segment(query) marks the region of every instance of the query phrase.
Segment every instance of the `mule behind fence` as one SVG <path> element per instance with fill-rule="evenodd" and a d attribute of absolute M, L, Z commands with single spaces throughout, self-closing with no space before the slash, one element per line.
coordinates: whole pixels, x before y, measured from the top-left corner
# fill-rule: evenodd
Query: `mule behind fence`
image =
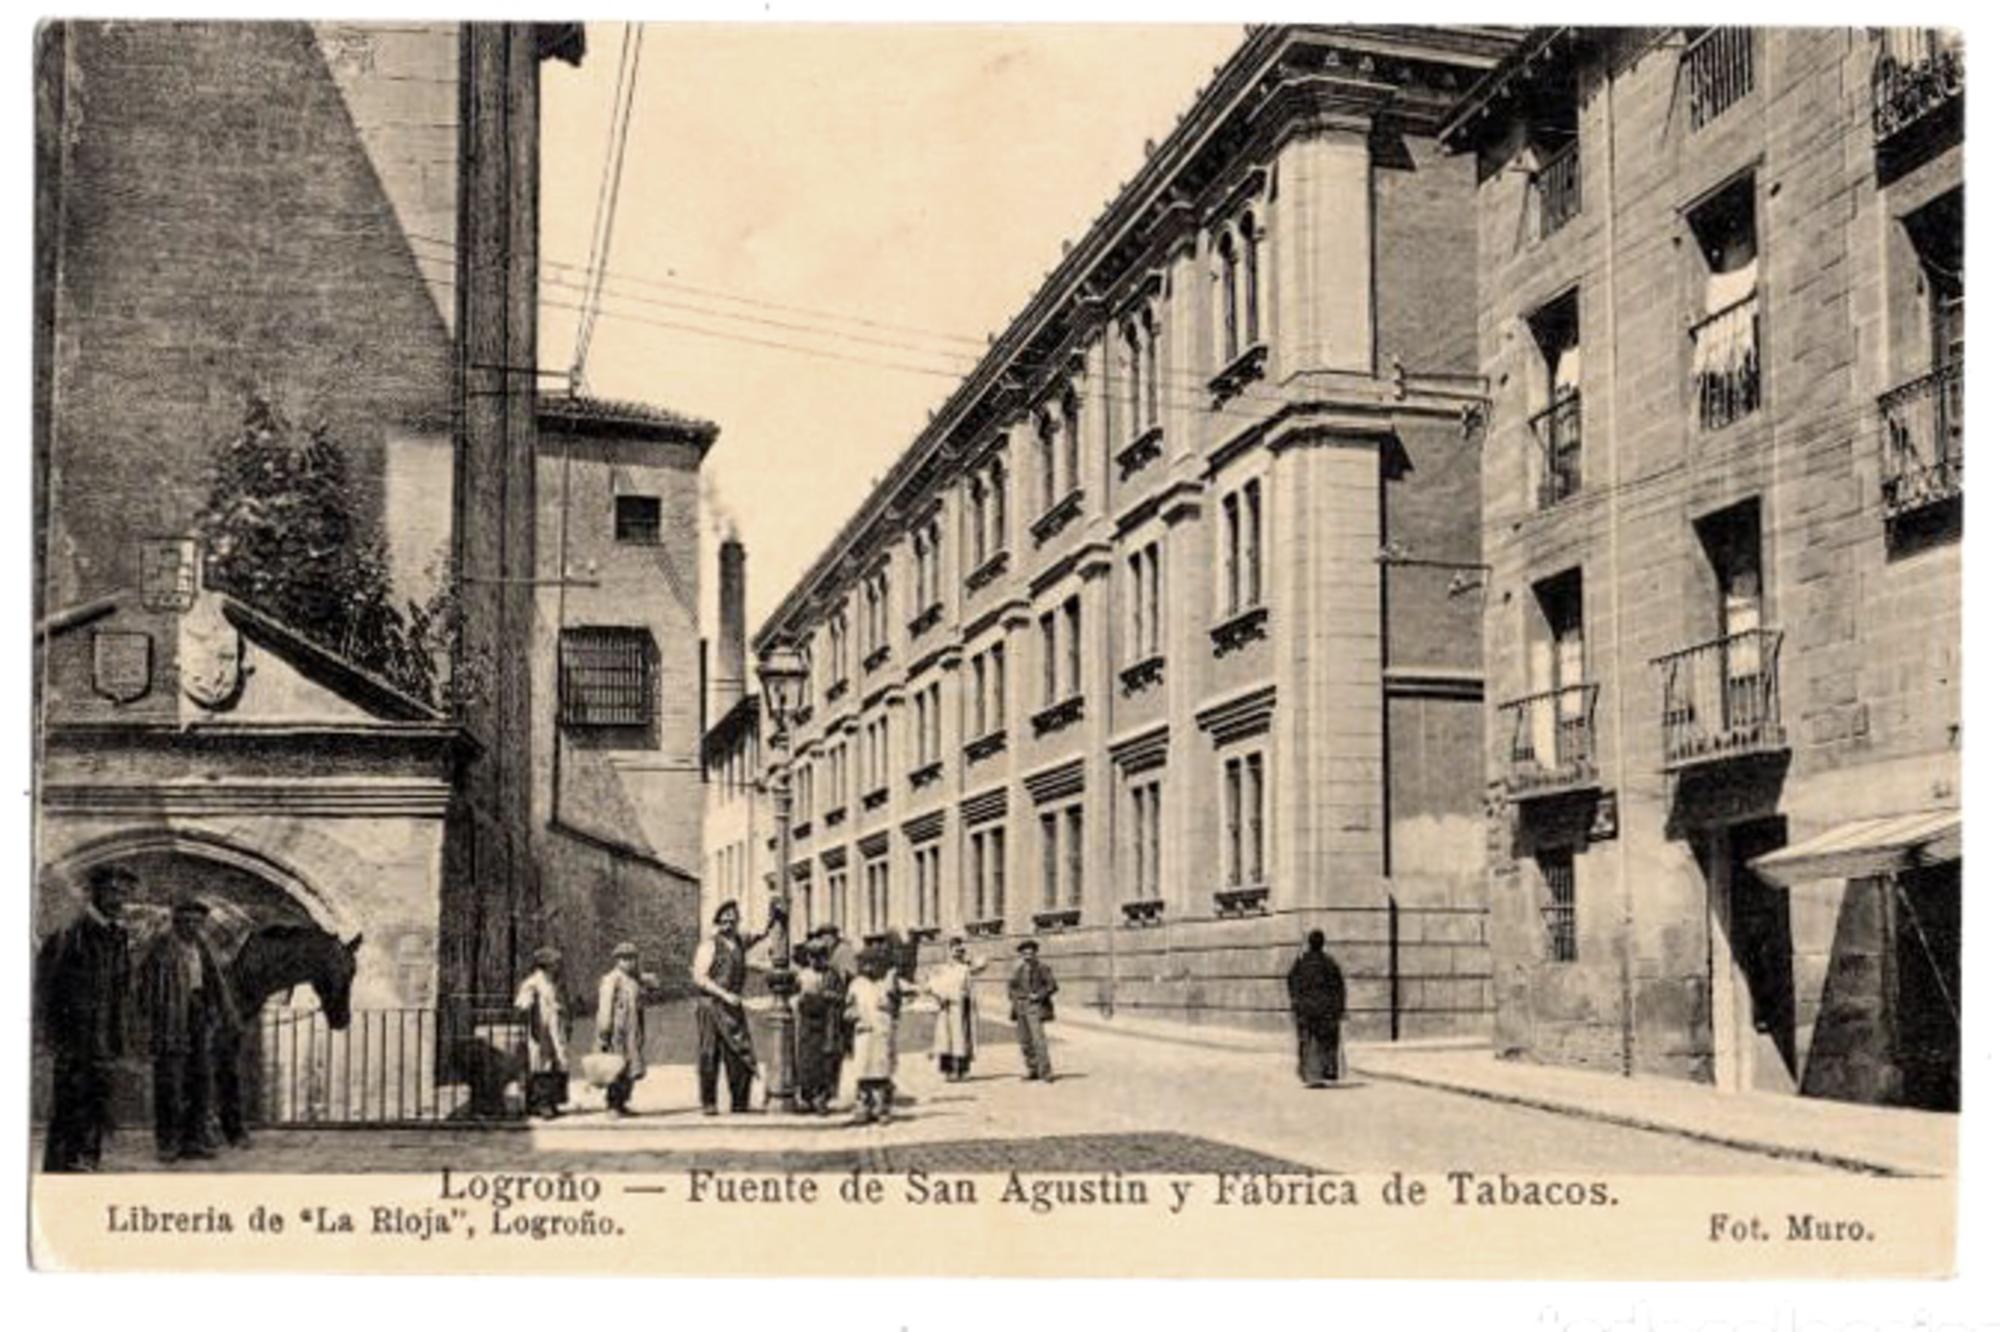
<path fill-rule="evenodd" d="M 250 1098 L 258 1120 L 267 1126 L 414 1125 L 518 1120 L 522 1117 L 528 1031 L 511 1009 L 447 1006 L 440 1008 L 356 1009 L 347 1027 L 334 1029 L 321 1011 L 268 1007 L 261 1015 L 254 1064 L 255 1089 Z"/>

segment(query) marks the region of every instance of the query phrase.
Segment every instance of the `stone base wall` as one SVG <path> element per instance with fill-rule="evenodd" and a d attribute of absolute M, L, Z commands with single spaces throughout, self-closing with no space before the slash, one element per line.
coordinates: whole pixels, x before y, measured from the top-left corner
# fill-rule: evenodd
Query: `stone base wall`
<path fill-rule="evenodd" d="M 1394 912 L 1395 948 L 1391 948 L 1392 913 L 1387 906 L 1296 910 L 1240 919 L 1180 920 L 1153 925 L 1118 925 L 972 938 L 970 951 L 990 962 L 980 980 L 983 1011 L 1005 1020 L 1005 986 L 1019 940 L 1034 937 L 1061 987 L 1056 1008 L 1081 1006 L 1102 1014 L 1263 1030 L 1286 1030 L 1291 1020 L 1284 979 L 1309 930 L 1320 928 L 1346 977 L 1349 1003 L 1348 1036 L 1360 1040 L 1413 1039 L 1491 1034 L 1493 1014 L 1492 974 L 1487 945 L 1485 912 L 1481 908 L 1409 907 Z M 928 944 L 921 959 L 926 966 L 942 953 L 939 944 Z"/>

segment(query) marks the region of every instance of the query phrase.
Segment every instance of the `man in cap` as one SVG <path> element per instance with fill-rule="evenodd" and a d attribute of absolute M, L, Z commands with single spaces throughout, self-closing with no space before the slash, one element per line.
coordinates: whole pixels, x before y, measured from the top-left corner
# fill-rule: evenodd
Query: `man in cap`
<path fill-rule="evenodd" d="M 214 1072 L 213 1057 L 219 1039 L 229 1045 L 238 1019 L 224 974 L 202 930 L 210 908 L 192 893 L 181 893 L 171 905 L 171 928 L 154 944 L 142 966 L 142 987 L 151 1024 L 156 1144 L 161 1161 L 211 1159 L 214 1153 L 207 1140 L 207 1123 Z"/>
<path fill-rule="evenodd" d="M 528 1048 L 526 1112 L 553 1119 L 568 1098 L 568 1068 L 565 1040 L 567 1020 L 560 982 L 561 954 L 555 947 L 543 946 L 534 952 L 532 969 L 519 988 L 513 1005 L 524 1017 L 528 1027 Z"/>
<path fill-rule="evenodd" d="M 137 875 L 124 867 L 99 865 L 87 877 L 88 900 L 74 919 L 46 940 L 38 955 L 35 986 L 40 1032 L 53 1053 L 52 1104 L 42 1169 L 50 1172 L 95 1171 L 100 1165 L 103 1137 L 111 1125 L 110 1104 L 113 1074 L 118 1060 L 126 1051 L 131 973 L 128 934 L 122 922 L 123 909 L 138 887 Z"/>
<path fill-rule="evenodd" d="M 726 1069 L 732 1114 L 748 1111 L 750 1086 L 756 1070 L 756 1057 L 742 994 L 747 977 L 747 951 L 771 932 L 771 927 L 748 939 L 739 933 L 740 909 L 732 899 L 721 904 L 713 915 L 714 931 L 699 944 L 689 975 L 698 991 L 696 1006 L 698 1088 L 704 1115 L 717 1114 L 717 1075 Z M 783 918 L 774 905 L 772 927 Z"/>
<path fill-rule="evenodd" d="M 1049 968 L 1039 961 L 1039 945 L 1034 939 L 1026 939 L 1016 945 L 1020 959 L 1009 978 L 1007 989 L 1018 1039 L 1026 1067 L 1025 1080 L 1055 1081 L 1043 1026 L 1054 1019 L 1053 997 L 1059 988 Z"/>
<path fill-rule="evenodd" d="M 632 1115 L 629 1103 L 636 1081 L 645 1077 L 645 1027 L 642 986 L 638 976 L 638 947 L 626 940 L 613 948 L 614 966 L 601 980 L 598 994 L 596 1024 L 598 1048 L 602 1052 L 619 1054 L 624 1061 L 620 1073 L 605 1087 L 606 1107 L 614 1116 Z"/>

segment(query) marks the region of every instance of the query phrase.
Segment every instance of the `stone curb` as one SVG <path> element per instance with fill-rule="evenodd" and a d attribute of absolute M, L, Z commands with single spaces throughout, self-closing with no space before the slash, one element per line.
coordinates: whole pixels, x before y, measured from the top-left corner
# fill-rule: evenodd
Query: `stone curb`
<path fill-rule="evenodd" d="M 1492 1102 L 1520 1106 L 1611 1125 L 1649 1131 L 1780 1159 L 1797 1160 L 1858 1173 L 1897 1178 L 1925 1178 L 1942 1177 L 1937 1173 L 1834 1152 L 1700 1128 L 1660 1119 L 1584 1107 L 1574 1102 L 1471 1085 L 1461 1081 L 1418 1075 L 1355 1061 L 1353 1071 L 1374 1078 L 1450 1092 Z"/>

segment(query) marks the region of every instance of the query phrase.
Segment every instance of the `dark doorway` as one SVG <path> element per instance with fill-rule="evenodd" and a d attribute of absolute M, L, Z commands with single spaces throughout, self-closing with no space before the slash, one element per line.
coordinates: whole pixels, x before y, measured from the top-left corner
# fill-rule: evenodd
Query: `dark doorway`
<path fill-rule="evenodd" d="M 1894 985 L 1896 1060 L 1902 1075 L 1904 1104 L 1952 1112 L 1959 1108 L 1961 867 L 1960 861 L 1907 872 L 1896 881 L 1896 969 Z"/>
<path fill-rule="evenodd" d="M 1737 1036 L 1750 1050 L 1750 1084 L 1761 1090 L 1796 1090 L 1798 1069 L 1792 935 L 1789 890 L 1769 884 L 1748 867 L 1753 859 L 1785 845 L 1787 827 L 1782 819 L 1765 819 L 1730 827 L 1723 833 L 1727 855 L 1730 948 L 1748 1004 Z"/>

